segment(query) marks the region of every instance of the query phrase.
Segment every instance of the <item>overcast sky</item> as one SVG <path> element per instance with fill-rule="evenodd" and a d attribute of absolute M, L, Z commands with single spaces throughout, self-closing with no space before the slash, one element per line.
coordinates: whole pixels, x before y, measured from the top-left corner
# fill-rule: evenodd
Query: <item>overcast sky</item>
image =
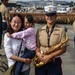
<path fill-rule="evenodd" d="M 14 1 L 42 1 L 40 0 L 11 0 Z M 67 1 L 71 2 L 71 1 L 75 2 L 75 0 L 58 0 L 59 1 Z M 56 1 L 58 1 L 56 0 L 54 0 Z M 47 0 L 45 0 L 45 1 L 46 1 Z"/>

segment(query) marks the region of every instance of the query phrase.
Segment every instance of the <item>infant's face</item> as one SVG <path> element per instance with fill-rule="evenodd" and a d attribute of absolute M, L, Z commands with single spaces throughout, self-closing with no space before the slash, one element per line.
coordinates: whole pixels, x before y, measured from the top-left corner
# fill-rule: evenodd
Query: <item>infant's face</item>
<path fill-rule="evenodd" d="M 24 28 L 25 28 L 28 29 L 26 28 L 32 27 L 32 23 L 28 22 L 27 18 L 25 18 L 24 21 Z"/>

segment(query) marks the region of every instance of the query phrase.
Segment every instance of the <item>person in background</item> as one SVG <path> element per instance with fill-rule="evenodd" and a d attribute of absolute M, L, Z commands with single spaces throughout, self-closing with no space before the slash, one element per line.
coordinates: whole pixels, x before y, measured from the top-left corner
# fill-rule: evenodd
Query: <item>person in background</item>
<path fill-rule="evenodd" d="M 73 27 L 74 35 L 75 33 L 75 20 L 73 23 Z M 75 44 L 75 35 L 74 36 L 74 46 Z"/>
<path fill-rule="evenodd" d="M 9 12 L 7 7 L 8 1 L 9 0 L 1 0 L 2 4 L 0 6 L 0 11 L 2 15 L 2 32 L 4 36 L 5 31 L 7 27 L 8 24 L 9 26 Z"/>
<path fill-rule="evenodd" d="M 0 49 L 2 49 L 1 45 L 2 47 L 2 16 L 0 11 Z"/>
<path fill-rule="evenodd" d="M 33 27 L 34 25 L 34 23 L 33 16 L 28 14 L 29 15 L 25 15 L 24 20 L 24 30 L 19 32 L 14 33 L 11 35 L 12 34 L 8 34 L 8 37 L 11 37 L 17 39 L 23 39 L 25 44 L 25 53 L 20 57 L 24 58 L 28 58 L 27 57 L 31 59 L 35 56 L 36 44 L 36 35 Z M 23 66 L 24 63 L 20 62 L 17 62 L 15 69 L 15 74 L 13 75 L 20 75 L 21 74 L 21 70 Z"/>
<path fill-rule="evenodd" d="M 10 24 L 7 28 L 6 32 L 4 36 L 4 49 L 7 57 L 8 63 L 9 68 L 10 67 L 16 62 L 23 62 L 24 63 L 23 67 L 21 71 L 21 74 L 19 75 L 29 75 L 30 69 L 30 67 L 31 59 L 27 58 L 23 58 L 21 57 L 24 53 L 25 45 L 24 41 L 21 40 L 23 39 L 18 39 L 20 40 L 12 38 L 11 38 L 7 36 L 8 33 L 12 34 L 17 32 L 22 31 L 23 27 L 23 22 L 24 24 L 23 19 L 21 15 L 16 13 L 17 14 L 13 14 L 13 15 L 10 19 Z M 21 44 L 22 41 L 22 45 L 21 50 L 18 57 L 18 54 Z M 19 66 L 18 65 L 18 67 L 19 67 Z"/>
<path fill-rule="evenodd" d="M 47 24 L 46 25 L 42 27 L 37 30 L 36 39 L 36 46 L 37 44 L 36 54 L 39 58 L 39 59 L 45 64 L 39 67 L 35 67 L 35 75 L 62 75 L 62 71 L 61 64 L 62 66 L 62 61 L 60 57 L 60 55 L 61 55 L 66 52 L 66 45 L 67 47 L 66 43 L 61 46 L 62 47 L 56 48 L 56 50 L 51 53 L 47 55 L 44 55 L 43 52 L 45 52 L 49 50 L 50 50 L 51 47 L 56 45 L 65 40 L 66 40 L 66 33 L 64 29 L 64 28 L 61 27 L 56 24 L 57 12 L 56 13 L 57 9 L 57 6 L 55 6 L 49 5 L 51 6 L 46 6 L 44 7 L 45 11 L 45 17 Z M 53 59 L 55 60 L 52 60 Z"/>

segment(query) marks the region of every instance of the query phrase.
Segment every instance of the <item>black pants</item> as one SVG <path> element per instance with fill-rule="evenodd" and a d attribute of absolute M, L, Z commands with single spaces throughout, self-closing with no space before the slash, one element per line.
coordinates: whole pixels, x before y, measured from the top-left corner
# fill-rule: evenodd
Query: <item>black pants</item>
<path fill-rule="evenodd" d="M 2 35 L 0 35 L 0 46 L 1 48 L 2 40 Z"/>
<path fill-rule="evenodd" d="M 62 61 L 60 57 L 59 58 L 55 58 L 55 62 L 50 62 L 42 66 L 37 68 L 35 66 L 35 75 L 62 75 L 62 68 L 61 67 Z"/>
<path fill-rule="evenodd" d="M 2 40 L 2 16 L 0 11 L 0 46 L 1 48 Z"/>

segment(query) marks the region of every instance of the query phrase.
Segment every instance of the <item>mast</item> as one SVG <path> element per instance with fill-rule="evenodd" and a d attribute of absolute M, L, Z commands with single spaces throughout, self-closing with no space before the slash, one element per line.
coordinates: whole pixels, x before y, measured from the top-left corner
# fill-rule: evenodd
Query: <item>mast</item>
<path fill-rule="evenodd" d="M 55 5 L 55 0 L 52 0 L 52 5 Z"/>

